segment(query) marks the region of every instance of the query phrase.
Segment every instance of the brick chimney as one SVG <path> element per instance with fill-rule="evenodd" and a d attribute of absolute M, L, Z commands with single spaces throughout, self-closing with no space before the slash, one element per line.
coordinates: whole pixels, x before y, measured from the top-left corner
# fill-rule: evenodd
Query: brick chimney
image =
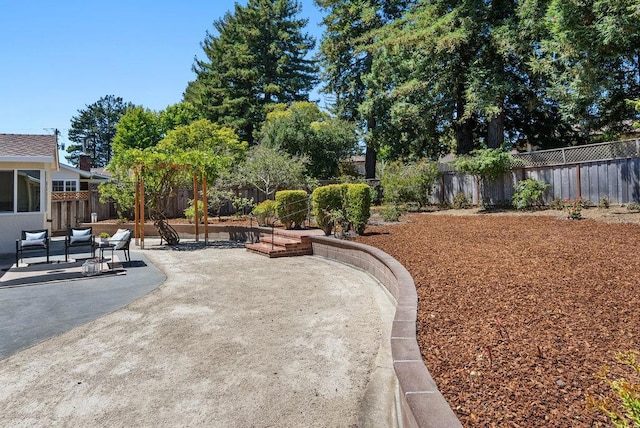
<path fill-rule="evenodd" d="M 90 156 L 86 155 L 82 154 L 84 155 L 79 155 L 79 169 L 86 171 L 90 171 L 91 169 L 91 160 Z"/>

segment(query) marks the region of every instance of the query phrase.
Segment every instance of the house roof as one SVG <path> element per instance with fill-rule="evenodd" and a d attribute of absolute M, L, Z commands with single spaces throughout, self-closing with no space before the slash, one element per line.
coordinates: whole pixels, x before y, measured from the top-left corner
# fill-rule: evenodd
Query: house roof
<path fill-rule="evenodd" d="M 55 135 L 39 135 L 17 134 L 0 134 L 0 162 L 35 162 L 52 163 L 56 169 L 58 164 L 57 139 Z"/>
<path fill-rule="evenodd" d="M 91 170 L 93 171 L 86 171 L 66 164 L 60 163 L 59 165 L 61 169 L 67 170 L 73 172 L 78 173 L 80 178 L 87 179 L 91 182 L 98 182 L 107 181 L 110 177 L 110 175 L 97 171 Z"/>

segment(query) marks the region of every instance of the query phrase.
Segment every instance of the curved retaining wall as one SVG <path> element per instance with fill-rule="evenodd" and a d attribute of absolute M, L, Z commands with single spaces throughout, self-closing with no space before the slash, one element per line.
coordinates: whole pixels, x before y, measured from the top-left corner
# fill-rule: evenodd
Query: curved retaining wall
<path fill-rule="evenodd" d="M 462 426 L 447 402 L 441 394 L 423 362 L 416 338 L 417 306 L 417 295 L 414 282 L 408 271 L 395 259 L 386 253 L 376 248 L 362 244 L 325 237 L 311 237 L 314 255 L 320 256 L 352 265 L 368 272 L 383 284 L 396 300 L 396 311 L 390 339 L 393 364 L 399 387 L 398 402 L 396 408 L 400 411 L 398 416 L 403 427 L 458 427 Z"/>

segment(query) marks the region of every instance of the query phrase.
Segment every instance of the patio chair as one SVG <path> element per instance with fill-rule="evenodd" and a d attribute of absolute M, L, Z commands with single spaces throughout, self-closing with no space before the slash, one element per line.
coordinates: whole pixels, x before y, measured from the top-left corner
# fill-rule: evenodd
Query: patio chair
<path fill-rule="evenodd" d="M 16 240 L 16 266 L 18 266 L 20 260 L 24 257 L 23 252 L 38 251 L 46 250 L 46 259 L 47 263 L 51 262 L 49 258 L 50 254 L 50 240 L 47 229 L 43 229 L 41 230 L 31 230 L 27 231 L 23 230 L 21 233 L 21 239 Z"/>
<path fill-rule="evenodd" d="M 88 247 L 91 251 L 91 257 L 95 257 L 95 251 L 96 247 L 95 242 L 95 237 L 92 232 L 92 227 L 69 227 L 67 230 L 67 234 L 65 237 L 65 261 L 68 261 L 68 258 L 71 248 Z"/>
<path fill-rule="evenodd" d="M 130 262 L 130 252 L 129 248 L 132 235 L 132 231 L 128 229 L 118 229 L 114 235 L 109 239 L 109 244 L 114 245 L 114 251 L 122 250 L 124 254 L 126 262 Z"/>

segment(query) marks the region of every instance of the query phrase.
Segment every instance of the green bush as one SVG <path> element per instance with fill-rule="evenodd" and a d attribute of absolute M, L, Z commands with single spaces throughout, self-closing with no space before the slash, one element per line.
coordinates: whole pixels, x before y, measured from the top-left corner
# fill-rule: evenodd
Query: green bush
<path fill-rule="evenodd" d="M 546 183 L 532 179 L 526 179 L 517 183 L 512 199 L 514 207 L 521 210 L 533 207 L 534 206 L 539 206 L 542 202 L 542 197 L 544 193 L 550 186 Z"/>
<path fill-rule="evenodd" d="M 290 229 L 294 227 L 300 227 L 307 217 L 309 208 L 308 194 L 303 190 L 285 190 L 276 192 L 275 196 L 276 204 L 276 213 L 279 220 L 285 227 L 286 229 Z"/>
<path fill-rule="evenodd" d="M 382 175 L 381 182 L 385 202 L 396 204 L 406 202 L 416 202 L 422 206 L 428 204 L 433 187 L 438 175 L 437 167 L 436 163 L 424 160 L 419 162 L 414 162 L 405 164 L 399 161 L 393 162 L 386 166 Z"/>
<path fill-rule="evenodd" d="M 606 209 L 610 208 L 610 200 L 606 197 L 601 197 L 597 206 L 602 209 Z"/>
<path fill-rule="evenodd" d="M 629 202 L 631 203 L 627 204 L 627 209 L 631 211 L 636 211 L 640 210 L 640 203 L 636 202 Z"/>
<path fill-rule="evenodd" d="M 346 190 L 346 208 L 347 218 L 353 227 L 355 232 L 360 235 L 365 232 L 364 231 L 370 216 L 371 196 L 370 187 L 366 184 L 348 184 Z"/>
<path fill-rule="evenodd" d="M 195 210 L 193 206 L 194 200 L 189 198 L 188 202 L 188 206 L 184 211 L 185 216 L 190 222 L 194 222 L 195 214 Z M 198 214 L 200 222 L 202 222 L 204 218 L 204 204 L 199 199 L 198 204 Z"/>
<path fill-rule="evenodd" d="M 254 208 L 252 212 L 256 217 L 257 221 L 260 226 L 270 226 L 276 219 L 276 202 L 273 200 L 265 200 L 259 204 Z"/>
<path fill-rule="evenodd" d="M 401 210 L 397 205 L 393 204 L 389 204 L 382 207 L 380 214 L 383 220 L 387 222 L 398 222 L 401 215 Z"/>
<path fill-rule="evenodd" d="M 326 236 L 330 235 L 334 225 L 335 216 L 331 213 L 336 210 L 343 210 L 343 194 L 346 190 L 347 184 L 334 184 L 315 188 L 312 195 L 313 214 L 317 225 L 324 231 Z"/>

